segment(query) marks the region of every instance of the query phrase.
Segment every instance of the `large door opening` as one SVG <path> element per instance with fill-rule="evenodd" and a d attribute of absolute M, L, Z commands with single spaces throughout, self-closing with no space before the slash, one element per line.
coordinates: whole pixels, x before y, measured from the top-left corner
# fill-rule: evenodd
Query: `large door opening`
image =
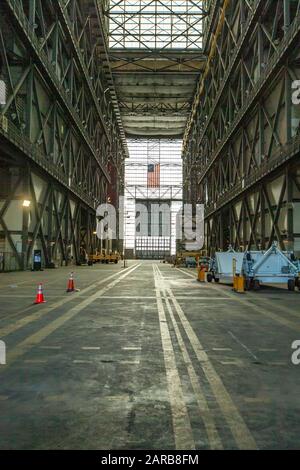
<path fill-rule="evenodd" d="M 125 169 L 125 252 L 133 252 L 135 257 L 142 259 L 163 259 L 176 253 L 176 215 L 182 207 L 182 168 L 181 151 L 182 141 L 177 139 L 133 139 L 128 141 L 129 157 L 126 162 Z"/>

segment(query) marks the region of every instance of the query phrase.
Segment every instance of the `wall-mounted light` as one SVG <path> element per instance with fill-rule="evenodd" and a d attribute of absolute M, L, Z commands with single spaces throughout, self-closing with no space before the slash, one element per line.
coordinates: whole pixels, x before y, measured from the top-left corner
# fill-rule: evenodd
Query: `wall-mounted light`
<path fill-rule="evenodd" d="M 30 207 L 31 203 L 31 201 L 30 200 L 26 200 L 26 198 L 23 202 L 23 207 L 27 207 L 26 208 Z"/>

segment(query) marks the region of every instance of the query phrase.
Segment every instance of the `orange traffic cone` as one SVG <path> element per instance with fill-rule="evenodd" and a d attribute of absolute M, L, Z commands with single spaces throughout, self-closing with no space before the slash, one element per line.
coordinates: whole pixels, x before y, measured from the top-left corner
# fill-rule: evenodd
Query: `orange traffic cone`
<path fill-rule="evenodd" d="M 43 290 L 41 282 L 38 286 L 38 289 L 35 302 L 33 303 L 35 304 L 39 304 L 44 303 L 47 301 L 44 298 Z"/>
<path fill-rule="evenodd" d="M 72 273 L 71 271 L 70 276 L 68 281 L 67 292 L 73 292 L 77 289 L 75 289 L 75 285 L 74 281 L 73 272 Z"/>

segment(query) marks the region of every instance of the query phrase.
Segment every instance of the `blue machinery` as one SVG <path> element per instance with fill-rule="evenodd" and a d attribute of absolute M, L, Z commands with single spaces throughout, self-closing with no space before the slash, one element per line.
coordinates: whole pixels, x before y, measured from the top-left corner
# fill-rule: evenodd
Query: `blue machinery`
<path fill-rule="evenodd" d="M 293 252 L 282 252 L 278 247 L 276 242 L 274 242 L 269 250 L 265 251 L 266 252 L 260 251 L 246 252 L 245 256 L 243 269 L 246 277 L 246 288 L 249 289 L 253 288 L 258 289 L 261 283 L 287 283 L 289 290 L 294 290 L 296 285 L 300 289 L 299 277 L 300 273 L 300 265 L 299 261 L 295 259 Z"/>
<path fill-rule="evenodd" d="M 288 289 L 292 291 L 297 287 L 300 289 L 300 261 L 295 259 L 293 252 L 282 252 L 278 247 L 275 241 L 269 250 L 265 251 L 249 251 L 242 253 L 236 252 L 231 248 L 226 252 L 216 253 L 210 264 L 210 269 L 207 278 L 208 283 L 214 281 L 232 282 L 235 275 L 244 276 L 245 280 L 245 288 L 248 290 L 253 289 L 257 290 L 263 282 L 272 284 L 277 283 L 287 283 Z"/>
<path fill-rule="evenodd" d="M 207 277 L 207 281 L 210 282 L 214 281 L 217 282 L 233 282 L 233 275 L 236 274 L 241 274 L 243 269 L 244 253 L 237 252 L 230 246 L 228 252 L 217 252 L 214 257 L 211 261 L 209 271 Z M 233 271 L 233 267 L 235 264 L 235 273 Z"/>

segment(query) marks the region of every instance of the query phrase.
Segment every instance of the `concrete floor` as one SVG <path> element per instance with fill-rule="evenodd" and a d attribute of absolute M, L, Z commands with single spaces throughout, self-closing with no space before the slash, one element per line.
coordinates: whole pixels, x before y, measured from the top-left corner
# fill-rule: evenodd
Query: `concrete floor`
<path fill-rule="evenodd" d="M 292 342 L 300 338 L 300 293 L 271 287 L 243 295 L 234 294 L 228 286 L 197 283 L 194 270 L 181 270 L 159 263 L 130 261 L 127 270 L 120 265 L 76 267 L 76 282 L 81 291 L 75 294 L 65 294 L 69 269 L 64 268 L 36 273 L 0 274 L 0 339 L 6 342 L 8 364 L 0 366 L 0 449 L 176 449 L 295 449 L 299 448 L 300 422 L 300 367 L 291 364 Z M 43 281 L 47 304 L 32 306 L 38 281 Z"/>

